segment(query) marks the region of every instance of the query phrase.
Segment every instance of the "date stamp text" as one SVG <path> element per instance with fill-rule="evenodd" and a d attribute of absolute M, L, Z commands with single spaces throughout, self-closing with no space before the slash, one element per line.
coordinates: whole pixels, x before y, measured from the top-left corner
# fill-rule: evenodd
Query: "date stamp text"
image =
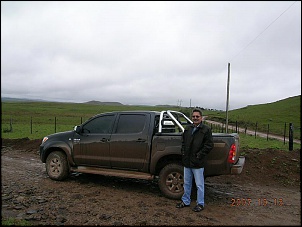
<path fill-rule="evenodd" d="M 266 198 L 259 198 L 255 199 L 247 198 L 231 198 L 231 206 L 252 206 L 250 205 L 257 206 L 283 206 L 284 204 L 284 202 L 282 198 L 274 198 L 270 199 Z"/>

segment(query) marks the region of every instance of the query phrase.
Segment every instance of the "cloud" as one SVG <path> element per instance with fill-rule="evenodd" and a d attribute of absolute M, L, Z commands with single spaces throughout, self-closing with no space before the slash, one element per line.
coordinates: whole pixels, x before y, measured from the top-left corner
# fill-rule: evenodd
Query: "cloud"
<path fill-rule="evenodd" d="M 22 98 L 41 98 L 53 101 L 68 101 L 81 102 L 93 100 L 104 101 L 115 101 L 127 104 L 144 104 L 149 105 L 166 104 L 175 105 L 181 102 L 182 106 L 198 106 L 225 110 L 227 93 L 228 62 L 230 64 L 230 110 L 255 104 L 271 102 L 301 94 L 301 2 L 171 2 L 76 2 L 19 2 L 1 1 L 1 95 Z"/>

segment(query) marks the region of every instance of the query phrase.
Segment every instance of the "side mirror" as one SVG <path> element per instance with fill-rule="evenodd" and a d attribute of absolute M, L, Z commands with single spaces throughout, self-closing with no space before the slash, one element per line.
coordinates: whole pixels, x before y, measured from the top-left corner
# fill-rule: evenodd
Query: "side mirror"
<path fill-rule="evenodd" d="M 74 128 L 74 131 L 79 134 L 81 133 L 81 126 L 77 125 L 79 126 L 75 126 Z"/>

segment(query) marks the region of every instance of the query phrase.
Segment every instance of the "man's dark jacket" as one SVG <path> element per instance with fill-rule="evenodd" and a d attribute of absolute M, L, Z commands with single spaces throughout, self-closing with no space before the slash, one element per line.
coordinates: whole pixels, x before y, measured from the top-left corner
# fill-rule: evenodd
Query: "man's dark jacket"
<path fill-rule="evenodd" d="M 212 132 L 210 127 L 202 123 L 197 127 L 197 130 L 192 134 L 192 133 L 194 126 L 193 124 L 186 127 L 184 132 L 182 136 L 182 150 L 181 148 L 182 156 L 182 161 L 184 166 L 188 168 L 204 168 L 207 154 L 211 151 L 214 145 L 213 141 Z"/>

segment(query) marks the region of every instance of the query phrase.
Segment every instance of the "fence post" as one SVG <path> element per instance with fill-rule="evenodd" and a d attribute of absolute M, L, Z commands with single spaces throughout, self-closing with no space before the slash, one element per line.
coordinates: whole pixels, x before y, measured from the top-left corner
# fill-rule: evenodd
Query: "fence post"
<path fill-rule="evenodd" d="M 32 133 L 32 115 L 31 118 L 31 124 L 30 122 L 31 126 L 31 135 Z"/>
<path fill-rule="evenodd" d="M 10 122 L 10 132 L 14 131 L 13 130 L 12 123 L 12 117 L 11 115 Z"/>
<path fill-rule="evenodd" d="M 56 132 L 56 116 L 55 118 L 55 134 Z"/>
<path fill-rule="evenodd" d="M 257 126 L 258 123 L 256 121 L 255 132 L 255 137 L 256 139 Z"/>
<path fill-rule="evenodd" d="M 289 123 L 289 151 L 292 151 L 293 149 L 293 127 L 292 123 Z"/>
<path fill-rule="evenodd" d="M 267 134 L 267 140 L 268 142 L 269 134 L 269 125 L 268 123 Z"/>
<path fill-rule="evenodd" d="M 285 143 L 286 131 L 286 124 L 285 122 L 284 131 L 284 145 Z"/>

